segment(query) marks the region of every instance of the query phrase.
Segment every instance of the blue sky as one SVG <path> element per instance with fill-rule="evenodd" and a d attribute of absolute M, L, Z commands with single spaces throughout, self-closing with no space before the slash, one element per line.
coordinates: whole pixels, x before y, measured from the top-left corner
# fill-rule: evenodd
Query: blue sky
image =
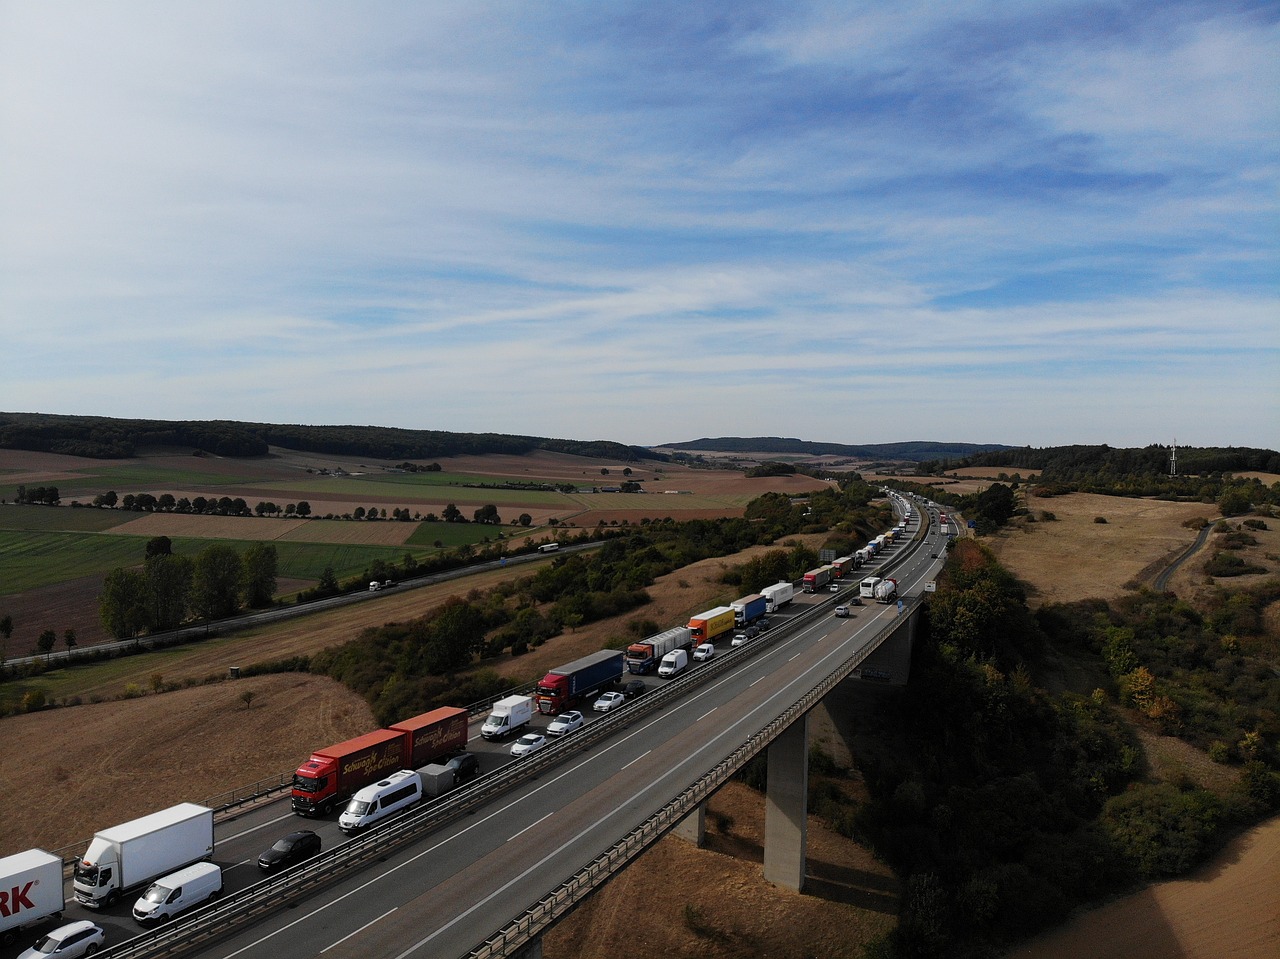
<path fill-rule="evenodd" d="M 0 409 L 170 419 L 223 419 L 501 432 L 646 444 L 722 435 L 779 435 L 846 443 L 947 440 L 1041 446 L 1075 443 L 1280 446 L 1280 3 L 1207 2 L 583 3 L 80 2 L 0 2 Z"/>

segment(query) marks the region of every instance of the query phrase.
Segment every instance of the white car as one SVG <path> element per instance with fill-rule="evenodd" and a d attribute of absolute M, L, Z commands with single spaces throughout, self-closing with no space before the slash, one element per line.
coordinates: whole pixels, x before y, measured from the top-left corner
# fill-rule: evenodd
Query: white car
<path fill-rule="evenodd" d="M 692 658 L 696 661 L 704 661 L 709 660 L 715 655 L 715 648 L 713 644 L 709 643 L 705 643 L 698 646 L 694 649 Z"/>
<path fill-rule="evenodd" d="M 565 735 L 580 728 L 584 725 L 585 719 L 582 713 L 578 711 L 569 711 L 558 716 L 550 722 L 545 733 L 549 736 L 560 736 Z"/>
<path fill-rule="evenodd" d="M 738 647 L 748 642 L 752 637 L 745 632 L 735 634 L 731 641 L 731 647 Z"/>
<path fill-rule="evenodd" d="M 625 698 L 623 694 L 619 692 L 605 692 L 595 701 L 592 707 L 594 711 L 601 712 L 607 712 L 624 704 Z"/>
<path fill-rule="evenodd" d="M 52 954 L 62 959 L 70 959 L 95 953 L 102 948 L 104 940 L 104 930 L 89 920 L 81 920 L 55 928 L 39 940 L 30 948 L 21 953 L 18 959 L 45 959 Z"/>
<path fill-rule="evenodd" d="M 548 740 L 542 733 L 529 733 L 522 736 L 511 746 L 510 753 L 513 757 L 519 758 L 530 754 L 545 746 Z"/>

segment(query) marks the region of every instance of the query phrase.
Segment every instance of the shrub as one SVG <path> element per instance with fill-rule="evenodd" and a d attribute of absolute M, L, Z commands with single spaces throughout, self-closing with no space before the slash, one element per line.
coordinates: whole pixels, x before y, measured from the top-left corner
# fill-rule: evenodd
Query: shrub
<path fill-rule="evenodd" d="M 1107 522 L 1106 518 L 1102 516 L 1096 516 L 1093 521 L 1096 524 L 1106 524 Z"/>

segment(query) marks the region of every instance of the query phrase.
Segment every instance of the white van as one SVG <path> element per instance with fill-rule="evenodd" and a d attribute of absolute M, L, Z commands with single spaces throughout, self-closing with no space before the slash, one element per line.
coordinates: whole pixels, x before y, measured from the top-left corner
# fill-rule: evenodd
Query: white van
<path fill-rule="evenodd" d="M 339 827 L 344 833 L 351 834 L 371 826 L 389 815 L 416 805 L 422 799 L 423 789 L 420 775 L 414 770 L 401 770 L 380 781 L 365 787 L 356 792 L 339 818 Z"/>
<path fill-rule="evenodd" d="M 223 888 L 222 872 L 219 866 L 208 862 L 199 862 L 156 880 L 134 904 L 132 913 L 135 920 L 145 926 L 171 919 L 220 895 Z"/>
<path fill-rule="evenodd" d="M 661 660 L 658 670 L 658 676 L 664 678 L 671 678 L 682 672 L 688 665 L 688 653 L 681 648 L 667 653 Z"/>

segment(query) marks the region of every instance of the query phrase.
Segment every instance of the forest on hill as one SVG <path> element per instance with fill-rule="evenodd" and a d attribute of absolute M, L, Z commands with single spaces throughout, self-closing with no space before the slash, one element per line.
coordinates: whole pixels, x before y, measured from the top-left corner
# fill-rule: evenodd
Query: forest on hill
<path fill-rule="evenodd" d="M 585 441 L 490 433 L 463 433 L 358 425 L 311 426 L 225 421 L 174 421 L 28 413 L 0 413 L 0 448 L 46 452 L 103 459 L 129 458 L 143 449 L 159 447 L 187 448 L 226 457 L 265 456 L 271 446 L 304 452 L 359 456 L 392 460 L 423 459 L 470 454 L 526 454 L 539 450 L 631 462 L 668 459 L 647 449 L 608 441 Z"/>
<path fill-rule="evenodd" d="M 1105 445 L 1075 445 L 1039 448 L 1027 447 L 977 451 L 957 457 L 939 457 L 920 464 L 921 471 L 936 475 L 971 467 L 1005 467 L 1038 472 L 1042 481 L 1066 483 L 1084 491 L 1082 484 L 1091 483 L 1104 486 L 1119 477 L 1136 476 L 1170 476 L 1172 447 L 1159 444 L 1152 444 L 1142 448 L 1115 448 Z M 1183 477 L 1210 477 L 1214 474 L 1249 472 L 1280 473 L 1280 452 L 1268 449 L 1239 447 L 1178 447 L 1176 451 L 1177 471 Z"/>
<path fill-rule="evenodd" d="M 949 443 L 918 441 L 856 445 L 807 441 L 793 438 L 773 437 L 720 437 L 659 444 L 660 449 L 685 450 L 731 453 L 764 453 L 815 456 L 843 456 L 874 460 L 919 462 L 923 460 L 957 459 L 986 451 L 1000 451 L 1014 448 L 993 444 Z"/>

